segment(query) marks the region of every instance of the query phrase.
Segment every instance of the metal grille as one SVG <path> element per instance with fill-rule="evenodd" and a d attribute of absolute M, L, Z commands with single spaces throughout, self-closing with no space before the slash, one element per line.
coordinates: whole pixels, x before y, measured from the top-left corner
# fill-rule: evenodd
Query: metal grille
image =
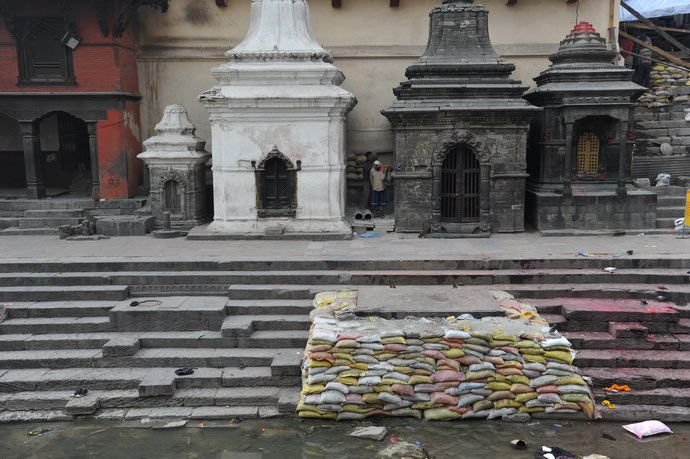
<path fill-rule="evenodd" d="M 480 207 L 480 165 L 473 152 L 463 146 L 458 146 L 448 152 L 442 165 L 441 174 L 441 217 L 443 221 L 466 223 L 479 221 Z"/>
<path fill-rule="evenodd" d="M 278 158 L 271 158 L 265 164 L 265 169 L 263 175 L 263 209 L 290 209 L 292 190 L 291 175 L 285 162 Z"/>
<path fill-rule="evenodd" d="M 164 202 L 165 210 L 174 213 L 179 213 L 181 210 L 178 181 L 173 180 L 168 180 L 164 186 Z"/>
<path fill-rule="evenodd" d="M 598 136 L 592 132 L 586 132 L 581 134 L 578 140 L 577 151 L 577 171 L 581 174 L 597 174 L 599 167 L 599 162 L 600 142 Z"/>

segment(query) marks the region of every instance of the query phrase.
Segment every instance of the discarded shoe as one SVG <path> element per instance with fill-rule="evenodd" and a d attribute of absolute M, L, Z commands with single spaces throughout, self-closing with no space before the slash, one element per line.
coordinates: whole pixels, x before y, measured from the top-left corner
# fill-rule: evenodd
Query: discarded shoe
<path fill-rule="evenodd" d="M 175 369 L 175 374 L 179 376 L 185 376 L 190 375 L 194 373 L 194 369 L 190 368 L 180 368 L 176 370 Z"/>
<path fill-rule="evenodd" d="M 510 442 L 510 443 L 513 448 L 519 450 L 525 450 L 527 447 L 527 443 L 523 440 L 519 439 L 515 439 Z"/>
<path fill-rule="evenodd" d="M 78 398 L 80 398 L 86 396 L 88 393 L 88 389 L 81 387 L 83 388 L 79 388 L 74 392 L 73 397 Z"/>
<path fill-rule="evenodd" d="M 537 450 L 534 457 L 537 459 L 576 459 L 577 457 L 576 455 L 566 450 L 556 446 L 551 447 L 543 446 Z"/>

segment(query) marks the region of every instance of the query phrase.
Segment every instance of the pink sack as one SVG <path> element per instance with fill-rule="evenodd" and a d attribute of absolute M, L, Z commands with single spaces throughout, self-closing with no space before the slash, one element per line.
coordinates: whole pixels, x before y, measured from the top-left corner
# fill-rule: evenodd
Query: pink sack
<path fill-rule="evenodd" d="M 655 435 L 663 433 L 673 433 L 670 428 L 661 422 L 656 420 L 651 420 L 638 423 L 626 425 L 622 426 L 624 429 L 633 434 L 639 439 L 649 436 Z"/>
<path fill-rule="evenodd" d="M 462 374 L 456 371 L 448 370 L 441 370 L 443 371 L 438 371 L 432 375 L 432 380 L 434 383 L 443 382 L 455 381 L 459 382 L 464 379 Z"/>

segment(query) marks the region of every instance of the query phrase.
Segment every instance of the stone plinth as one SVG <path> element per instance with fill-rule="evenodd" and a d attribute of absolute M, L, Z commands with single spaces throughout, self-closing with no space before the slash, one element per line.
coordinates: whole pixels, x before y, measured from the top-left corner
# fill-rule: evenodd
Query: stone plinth
<path fill-rule="evenodd" d="M 147 150 L 137 156 L 149 166 L 151 210 L 155 218 L 162 222 L 166 211 L 170 212 L 171 218 L 175 223 L 176 229 L 189 229 L 207 220 L 206 190 L 204 165 L 211 155 L 203 149 L 206 142 L 195 136 L 195 128 L 189 119 L 185 108 L 179 104 L 166 107 L 162 120 L 156 126 L 156 136 L 150 138 L 143 143 Z"/>
<path fill-rule="evenodd" d="M 395 210 L 396 228 L 400 231 L 418 231 L 429 225 L 434 236 L 523 231 L 526 170 L 525 155 L 530 120 L 539 109 L 530 105 L 520 97 L 526 88 L 510 77 L 515 67 L 498 56 L 490 42 L 488 28 L 488 9 L 466 2 L 448 0 L 431 11 L 429 43 L 424 55 L 406 70 L 407 80 L 394 90 L 398 102 L 382 112 L 391 122 L 395 137 Z"/>
<path fill-rule="evenodd" d="M 340 237 L 351 232 L 344 222 L 345 206 L 345 118 L 356 102 L 354 96 L 338 86 L 344 79 L 342 72 L 331 63 L 330 55 L 313 38 L 310 27 L 308 6 L 305 0 L 254 0 L 250 28 L 244 41 L 226 54 L 230 62 L 214 69 L 213 74 L 219 84 L 199 97 L 200 102 L 209 110 L 213 142 L 214 219 L 208 232 L 221 234 L 254 235 L 279 231 L 283 234 L 304 233 L 325 233 Z"/>

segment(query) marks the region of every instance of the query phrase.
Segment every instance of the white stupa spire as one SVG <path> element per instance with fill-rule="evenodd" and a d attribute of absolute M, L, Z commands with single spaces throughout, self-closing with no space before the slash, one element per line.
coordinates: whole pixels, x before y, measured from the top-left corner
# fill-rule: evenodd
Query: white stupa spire
<path fill-rule="evenodd" d="M 293 60 L 316 59 L 330 60 L 330 55 L 314 38 L 311 30 L 309 8 L 306 0 L 252 0 L 251 7 L 251 20 L 248 32 L 243 41 L 234 48 L 227 52 L 226 56 L 232 60 Z"/>

